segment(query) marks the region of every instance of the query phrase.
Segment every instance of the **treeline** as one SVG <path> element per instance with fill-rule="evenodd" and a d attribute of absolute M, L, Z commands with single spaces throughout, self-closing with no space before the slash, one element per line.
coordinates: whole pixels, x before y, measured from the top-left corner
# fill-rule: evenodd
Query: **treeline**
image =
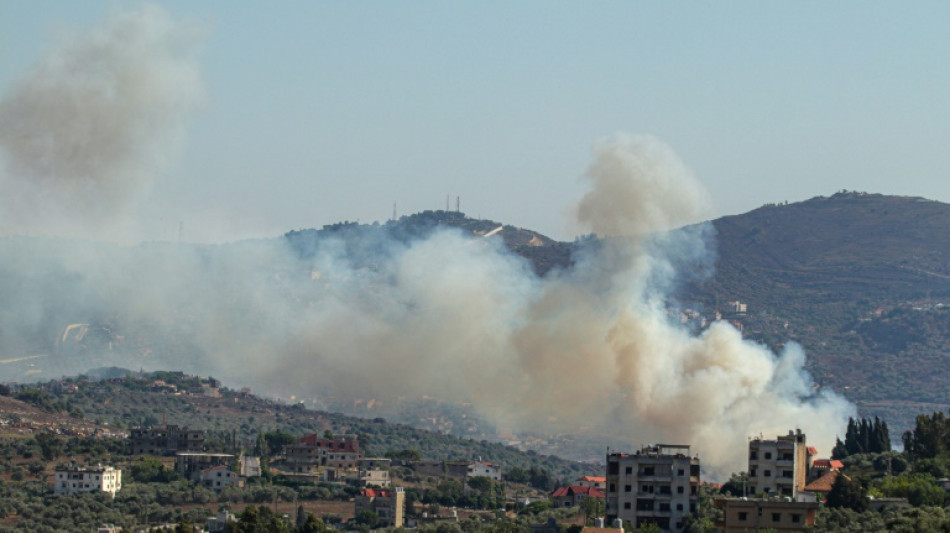
<path fill-rule="evenodd" d="M 859 420 L 849 417 L 845 440 L 843 443 L 838 437 L 832 453 L 832 459 L 842 459 L 851 455 L 871 453 L 883 453 L 891 450 L 891 443 L 887 424 L 875 416 L 873 420 L 864 417 Z"/>

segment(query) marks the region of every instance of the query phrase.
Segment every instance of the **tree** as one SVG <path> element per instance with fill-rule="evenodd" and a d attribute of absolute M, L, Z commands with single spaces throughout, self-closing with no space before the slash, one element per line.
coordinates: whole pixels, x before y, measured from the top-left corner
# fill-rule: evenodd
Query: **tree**
<path fill-rule="evenodd" d="M 34 438 L 40 447 L 43 458 L 48 461 L 55 460 L 62 453 L 63 447 L 63 443 L 57 436 L 52 433 L 44 432 L 36 434 Z"/>
<path fill-rule="evenodd" d="M 354 520 L 356 524 L 365 526 L 371 529 L 375 528 L 379 521 L 378 515 L 374 512 L 367 509 L 365 509 L 359 512 L 355 517 Z"/>
<path fill-rule="evenodd" d="M 307 513 L 307 516 L 302 526 L 298 526 L 297 532 L 302 533 L 328 533 L 334 530 L 323 522 L 322 520 L 318 518 L 312 513 Z"/>
<path fill-rule="evenodd" d="M 866 510 L 868 506 L 868 499 L 863 488 L 856 482 L 852 481 L 842 474 L 839 474 L 836 478 L 831 490 L 828 494 L 826 503 L 828 507 L 835 508 L 847 508 L 855 511 L 862 512 Z"/>
<path fill-rule="evenodd" d="M 264 434 L 264 439 L 266 443 L 267 455 L 272 456 L 279 454 L 285 446 L 292 444 L 297 440 L 294 435 L 284 432 L 275 430 Z"/>
<path fill-rule="evenodd" d="M 602 498 L 598 498 L 586 496 L 578 503 L 585 516 L 585 523 L 589 524 L 593 518 L 603 516 L 605 509 L 605 500 Z"/>
<path fill-rule="evenodd" d="M 291 527 L 280 516 L 273 512 L 270 508 L 263 506 L 256 508 L 251 504 L 240 514 L 237 522 L 232 526 L 231 531 L 234 533 L 291 533 Z"/>

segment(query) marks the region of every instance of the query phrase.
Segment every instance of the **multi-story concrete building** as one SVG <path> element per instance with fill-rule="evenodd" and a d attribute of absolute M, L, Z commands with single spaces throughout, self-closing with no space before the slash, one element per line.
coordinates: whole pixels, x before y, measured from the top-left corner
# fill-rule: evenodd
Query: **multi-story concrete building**
<path fill-rule="evenodd" d="M 172 455 L 178 452 L 200 452 L 204 446 L 205 432 L 200 430 L 190 430 L 186 427 L 181 428 L 176 425 L 166 425 L 158 428 L 153 427 L 135 428 L 130 431 L 131 450 L 133 454 Z"/>
<path fill-rule="evenodd" d="M 389 471 L 382 469 L 361 469 L 359 472 L 359 485 L 362 487 L 371 487 L 386 488 L 391 486 L 391 480 Z"/>
<path fill-rule="evenodd" d="M 350 470 L 357 469 L 361 457 L 358 441 L 355 436 L 345 435 L 332 438 L 320 438 L 315 434 L 309 434 L 299 439 L 293 444 L 284 447 L 285 464 L 293 473 L 314 474 L 322 467 Z"/>
<path fill-rule="evenodd" d="M 748 495 L 775 495 L 793 497 L 806 486 L 809 457 L 805 434 L 798 430 L 790 432 L 785 436 L 779 436 L 773 440 L 765 440 L 760 437 L 749 440 L 748 471 Z"/>
<path fill-rule="evenodd" d="M 723 518 L 715 524 L 718 530 L 727 533 L 735 533 L 766 530 L 780 532 L 802 531 L 815 525 L 816 513 L 819 506 L 818 502 L 795 502 L 782 499 L 724 498 L 715 500 L 715 505 L 723 510 Z"/>
<path fill-rule="evenodd" d="M 190 479 L 194 478 L 195 474 L 207 468 L 223 465 L 227 466 L 236 461 L 234 455 L 230 454 L 206 453 L 180 452 L 176 454 L 175 468 L 179 475 L 186 479 Z"/>
<path fill-rule="evenodd" d="M 372 511 L 379 518 L 377 527 L 403 527 L 404 523 L 405 494 L 402 487 L 396 487 L 390 490 L 364 489 L 355 497 L 355 508 L 354 515 L 358 516 L 362 511 Z"/>
<path fill-rule="evenodd" d="M 659 444 L 644 448 L 635 454 L 609 453 L 607 457 L 606 490 L 606 517 L 609 523 L 617 518 L 631 523 L 635 528 L 648 523 L 655 524 L 665 531 L 682 531 L 686 516 L 697 511 L 700 470 L 699 458 L 690 455 L 690 446 L 680 445 Z"/>
<path fill-rule="evenodd" d="M 58 467 L 55 472 L 54 481 L 54 494 L 71 494 L 85 492 L 108 492 L 114 498 L 116 492 L 121 489 L 121 471 L 109 466 L 104 467 L 100 465 L 95 467 Z"/>

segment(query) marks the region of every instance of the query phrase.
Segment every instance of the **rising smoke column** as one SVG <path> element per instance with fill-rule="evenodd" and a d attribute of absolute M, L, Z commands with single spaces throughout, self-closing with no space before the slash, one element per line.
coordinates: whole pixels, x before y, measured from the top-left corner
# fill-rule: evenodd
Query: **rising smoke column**
<path fill-rule="evenodd" d="M 203 88 L 195 50 L 199 33 L 194 25 L 175 20 L 160 7 L 145 5 L 140 10 L 115 12 L 100 27 L 67 38 L 46 53 L 37 66 L 0 99 L 0 228 L 4 234 L 20 233 L 93 236 L 99 238 L 130 233 L 128 226 L 137 201 L 148 191 L 154 178 L 165 168 L 183 133 L 185 119 L 203 98 Z"/>
<path fill-rule="evenodd" d="M 513 333 L 513 344 L 530 385 L 529 397 L 541 399 L 549 419 L 566 426 L 596 419 L 600 431 L 620 428 L 630 446 L 660 442 L 691 444 L 700 453 L 708 471 L 720 476 L 743 467 L 747 436 L 761 434 L 772 437 L 802 427 L 820 449 L 830 451 L 834 434 L 854 411 L 853 406 L 832 392 L 814 390 L 810 376 L 803 370 L 804 353 L 794 344 L 777 356 L 761 345 L 746 341 L 729 323 L 717 322 L 697 337 L 670 319 L 670 290 L 675 284 L 677 264 L 712 260 L 711 226 L 707 224 L 669 231 L 701 219 L 709 210 L 708 194 L 668 147 L 651 137 L 620 135 L 597 143 L 594 160 L 584 177 L 592 187 L 578 205 L 578 222 L 605 238 L 598 250 L 581 261 L 573 271 L 546 282 L 529 313 L 529 324 Z"/>

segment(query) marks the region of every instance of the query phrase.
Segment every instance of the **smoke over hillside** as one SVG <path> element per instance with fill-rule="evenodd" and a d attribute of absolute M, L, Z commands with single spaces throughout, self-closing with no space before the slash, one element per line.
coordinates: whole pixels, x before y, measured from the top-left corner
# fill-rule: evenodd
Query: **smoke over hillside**
<path fill-rule="evenodd" d="M 130 367 L 186 369 L 283 395 L 393 398 L 426 394 L 471 404 L 480 414 L 506 427 L 624 435 L 630 446 L 660 441 L 692 444 L 706 467 L 719 474 L 742 468 L 747 435 L 776 435 L 799 426 L 826 453 L 853 407 L 831 392 L 816 392 L 803 368 L 804 356 L 795 346 L 778 355 L 744 340 L 728 323 L 716 323 L 697 336 L 671 320 L 669 298 L 680 274 L 701 275 L 713 266 L 711 225 L 680 227 L 701 220 L 710 211 L 706 192 L 667 146 L 652 138 L 618 135 L 598 142 L 585 177 L 591 188 L 577 206 L 578 225 L 604 237 L 583 247 L 572 268 L 537 277 L 524 260 L 506 251 L 498 237 L 478 238 L 445 228 L 412 238 L 396 238 L 384 229 L 367 229 L 354 236 L 323 236 L 306 255 L 282 239 L 214 246 L 142 245 L 132 247 L 9 237 L 0 241 L 0 292 L 6 296 L 0 316 L 0 359 L 47 354 L 58 342 L 60 358 L 69 358 L 67 323 L 96 324 L 97 344 L 84 337 L 87 350 L 113 355 Z M 29 202 L 52 201 L 65 220 L 87 227 L 101 220 L 107 225 L 152 173 L 157 156 L 141 142 L 177 129 L 179 119 L 151 121 L 156 99 L 179 111 L 191 107 L 193 92 L 175 96 L 166 83 L 181 76 L 195 82 L 191 60 L 152 51 L 118 61 L 143 62 L 134 71 L 169 74 L 139 77 L 134 95 L 116 102 L 101 93 L 120 89 L 99 79 L 117 72 L 100 68 L 103 58 L 127 41 L 165 42 L 175 24 L 148 10 L 110 20 L 104 33 L 76 41 L 65 56 L 99 58 L 77 66 L 78 92 L 69 97 L 102 111 L 90 117 L 79 112 L 85 104 L 59 109 L 35 98 L 67 99 L 53 92 L 72 88 L 43 82 L 57 65 L 44 65 L 24 82 L 2 105 L 2 143 L 8 162 L 3 185 Z M 87 146 L 71 128 L 96 129 L 101 122 L 107 135 Z M 117 156 L 97 163 L 78 156 L 87 149 Z M 118 104 L 133 126 L 119 126 L 109 121 Z M 164 21 L 157 29 L 141 20 L 153 15 Z M 120 192 L 101 201 L 98 195 L 113 187 Z M 18 219 L 30 231 L 33 219 Z"/>
<path fill-rule="evenodd" d="M 146 6 L 138 11 L 114 12 L 102 26 L 83 34 L 74 35 L 47 52 L 40 62 L 0 99 L 0 161 L 4 164 L 0 174 L 0 225 L 5 232 L 126 238 L 134 235 L 134 210 L 181 140 L 185 120 L 204 95 L 195 49 L 198 33 L 196 27 L 176 21 L 158 7 Z"/>

